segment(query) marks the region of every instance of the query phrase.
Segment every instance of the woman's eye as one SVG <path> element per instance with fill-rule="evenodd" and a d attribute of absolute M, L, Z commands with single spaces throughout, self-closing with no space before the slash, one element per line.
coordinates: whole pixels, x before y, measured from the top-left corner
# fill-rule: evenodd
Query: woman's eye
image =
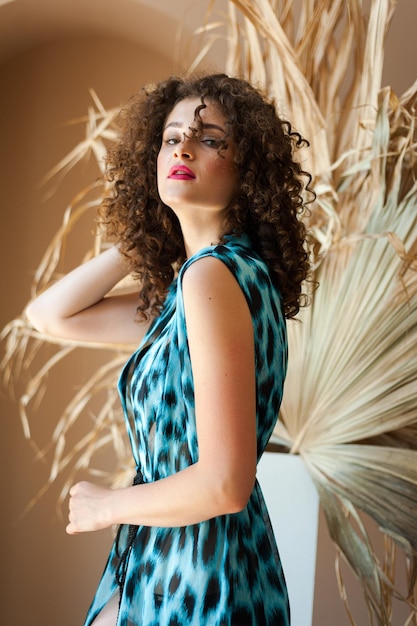
<path fill-rule="evenodd" d="M 220 142 L 218 139 L 210 138 L 203 138 L 202 141 L 204 143 L 209 147 L 218 148 Z"/>
<path fill-rule="evenodd" d="M 169 145 L 174 145 L 178 143 L 179 141 L 179 139 L 174 137 L 169 137 L 165 139 L 164 138 L 164 143 L 168 144 Z"/>
<path fill-rule="evenodd" d="M 209 137 L 203 137 L 199 140 L 204 144 L 208 146 L 208 147 L 218 149 L 221 144 L 221 140 L 217 138 Z M 181 143 L 182 139 L 181 137 L 172 136 L 168 136 L 162 139 L 165 145 L 173 146 Z M 191 139 L 190 137 L 186 139 Z"/>

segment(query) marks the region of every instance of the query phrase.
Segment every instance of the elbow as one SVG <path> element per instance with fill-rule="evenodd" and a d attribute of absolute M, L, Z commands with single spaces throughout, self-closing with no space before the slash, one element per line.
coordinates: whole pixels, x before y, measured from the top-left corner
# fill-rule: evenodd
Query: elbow
<path fill-rule="evenodd" d="M 249 501 L 249 496 L 247 497 L 231 497 L 224 501 L 224 510 L 222 514 L 232 514 L 239 513 L 246 508 Z"/>
<path fill-rule="evenodd" d="M 239 489 L 234 490 L 230 495 L 227 501 L 227 512 L 231 514 L 240 512 L 246 508 L 248 504 L 251 495 L 253 491 L 254 485 L 254 481 L 250 488 L 245 490 Z"/>
<path fill-rule="evenodd" d="M 252 475 L 244 477 L 240 476 L 235 478 L 228 476 L 224 480 L 217 483 L 217 501 L 220 515 L 238 513 L 246 508 L 253 490 L 255 483 L 255 471 Z"/>
<path fill-rule="evenodd" d="M 41 333 L 50 335 L 54 335 L 53 320 L 51 317 L 51 311 L 48 312 L 36 299 L 28 304 L 24 312 L 26 318 L 34 329 Z"/>
<path fill-rule="evenodd" d="M 40 332 L 45 332 L 45 327 L 42 318 L 39 311 L 39 307 L 37 304 L 36 300 L 28 304 L 24 312 L 26 318 L 33 327 Z"/>

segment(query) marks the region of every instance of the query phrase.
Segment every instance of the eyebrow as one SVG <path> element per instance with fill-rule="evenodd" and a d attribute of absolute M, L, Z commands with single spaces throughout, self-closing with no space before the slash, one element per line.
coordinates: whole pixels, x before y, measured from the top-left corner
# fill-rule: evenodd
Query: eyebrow
<path fill-rule="evenodd" d="M 202 128 L 205 129 L 215 129 L 219 130 L 224 133 L 226 132 L 222 127 L 216 124 L 205 123 L 207 124 L 202 124 Z M 183 124 L 179 122 L 171 122 L 165 126 L 164 130 L 165 130 L 170 127 L 178 128 L 182 128 Z"/>

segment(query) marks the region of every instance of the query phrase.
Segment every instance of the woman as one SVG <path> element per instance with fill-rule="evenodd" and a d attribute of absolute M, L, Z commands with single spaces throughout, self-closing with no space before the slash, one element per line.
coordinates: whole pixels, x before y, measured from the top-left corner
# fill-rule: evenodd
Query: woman
<path fill-rule="evenodd" d="M 28 318 L 38 330 L 65 338 L 139 345 L 121 373 L 119 387 L 138 475 L 130 488 L 112 490 L 83 481 L 71 488 L 68 533 L 73 534 L 121 525 L 85 624 L 97 626 L 175 626 L 284 626 L 289 624 L 289 608 L 284 577 L 263 498 L 255 478 L 257 465 L 277 420 L 287 363 L 286 317 L 293 317 L 305 301 L 300 287 L 309 274 L 305 229 L 301 221 L 303 182 L 310 179 L 293 158 L 293 149 L 304 142 L 288 123 L 278 119 L 274 106 L 247 82 L 220 74 L 182 79 L 173 77 L 137 95 L 121 113 L 120 141 L 108 157 L 108 189 L 101 208 L 101 219 L 116 245 L 73 271 L 37 298 L 27 309 Z M 113 295 L 108 292 L 132 270 L 140 281 L 140 294 Z"/>

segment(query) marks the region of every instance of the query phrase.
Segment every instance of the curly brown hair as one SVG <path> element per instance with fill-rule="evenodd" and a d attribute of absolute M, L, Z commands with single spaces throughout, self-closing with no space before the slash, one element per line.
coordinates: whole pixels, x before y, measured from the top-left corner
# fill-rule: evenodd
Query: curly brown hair
<path fill-rule="evenodd" d="M 106 179 L 111 183 L 101 205 L 100 216 L 108 235 L 116 240 L 122 253 L 130 259 L 132 269 L 142 283 L 137 312 L 146 317 L 149 311 L 156 313 L 161 307 L 170 284 L 186 256 L 180 224 L 174 212 L 160 200 L 157 188 L 157 157 L 161 146 L 164 122 L 176 104 L 186 98 L 200 98 L 203 105 L 208 100 L 218 106 L 226 118 L 227 134 L 236 144 L 235 162 L 238 174 L 237 192 L 227 211 L 223 237 L 231 233 L 248 233 L 254 248 L 269 266 L 274 281 L 281 293 L 286 318 L 294 317 L 308 300 L 301 287 L 310 274 L 307 231 L 300 217 L 307 203 L 303 196 L 305 191 L 313 193 L 309 188 L 311 178 L 293 158 L 294 149 L 308 144 L 299 133 L 293 131 L 289 122 L 281 119 L 277 114 L 275 105 L 247 81 L 221 74 L 172 78 L 143 89 L 130 100 L 119 116 L 120 134 L 118 144 L 108 153 Z M 201 106 L 196 109 L 195 118 L 198 126 Z"/>

